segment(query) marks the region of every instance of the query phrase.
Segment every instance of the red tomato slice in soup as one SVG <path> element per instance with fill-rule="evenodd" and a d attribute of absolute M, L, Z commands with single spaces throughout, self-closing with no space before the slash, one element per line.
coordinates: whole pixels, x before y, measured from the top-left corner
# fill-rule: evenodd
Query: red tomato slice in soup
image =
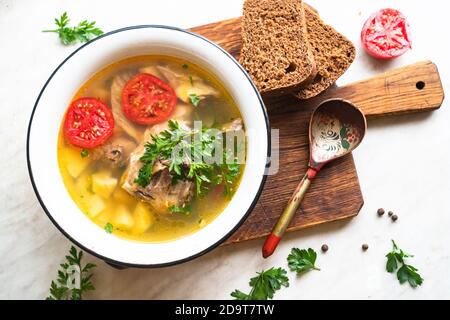
<path fill-rule="evenodd" d="M 99 100 L 94 98 L 81 98 L 72 102 L 67 112 L 64 125 L 64 129 L 65 135 L 69 142 L 77 146 L 84 148 L 93 148 L 103 143 L 106 139 L 112 135 L 114 127 L 114 119 L 112 113 L 106 104 Z"/>
<path fill-rule="evenodd" d="M 398 57 L 411 48 L 410 29 L 409 24 L 404 15 L 396 9 L 383 9 L 373 14 L 372 14 L 363 27 L 361 34 L 361 39 L 364 47 L 370 55 L 376 58 L 386 59 Z"/>
<path fill-rule="evenodd" d="M 155 124 L 163 121 L 169 118 L 173 111 L 176 104 L 177 98 L 173 89 L 164 81 L 150 74 L 140 73 L 127 82 L 122 92 L 122 109 L 127 118 L 134 122 L 143 125 Z"/>

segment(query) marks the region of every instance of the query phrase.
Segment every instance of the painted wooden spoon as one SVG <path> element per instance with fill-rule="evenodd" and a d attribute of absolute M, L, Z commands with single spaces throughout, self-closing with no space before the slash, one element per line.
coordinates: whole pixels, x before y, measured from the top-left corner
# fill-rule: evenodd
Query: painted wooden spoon
<path fill-rule="evenodd" d="M 307 172 L 297 187 L 272 231 L 268 236 L 262 248 L 262 254 L 265 259 L 273 254 L 285 231 L 302 201 L 313 179 L 323 166 L 329 162 L 342 157 L 350 153 L 359 145 L 363 138 L 367 129 L 366 118 L 359 108 L 348 101 L 341 99 L 330 99 L 321 103 L 312 114 L 309 127 L 310 158 Z"/>

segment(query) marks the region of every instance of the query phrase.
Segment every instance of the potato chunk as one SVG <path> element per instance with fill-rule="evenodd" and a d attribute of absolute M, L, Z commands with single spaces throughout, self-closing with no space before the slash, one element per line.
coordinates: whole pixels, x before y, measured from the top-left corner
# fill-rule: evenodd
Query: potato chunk
<path fill-rule="evenodd" d="M 110 196 L 115 189 L 117 185 L 118 181 L 116 178 L 111 177 L 109 172 L 103 171 L 92 174 L 92 191 L 106 199 Z"/>
<path fill-rule="evenodd" d="M 143 203 L 139 202 L 136 206 L 135 210 L 134 211 L 134 221 L 135 223 L 132 230 L 132 233 L 137 234 L 141 234 L 147 231 L 151 226 L 154 222 L 154 218 L 153 214 L 150 209 L 149 206 Z"/>
<path fill-rule="evenodd" d="M 91 195 L 86 199 L 87 209 L 87 214 L 90 218 L 94 218 L 97 216 L 105 209 L 106 205 L 103 199 L 99 196 L 94 194 L 95 195 Z"/>
<path fill-rule="evenodd" d="M 74 148 L 64 148 L 66 149 L 62 150 L 63 154 L 62 158 L 65 163 L 65 165 L 70 176 L 74 178 L 77 178 L 86 168 L 89 165 L 90 161 L 89 157 L 87 157 L 83 158 L 81 155 L 79 150 Z"/>
<path fill-rule="evenodd" d="M 122 205 L 118 205 L 116 209 L 112 218 L 112 224 L 116 227 L 123 230 L 129 230 L 133 227 L 134 223 L 134 220 L 132 215 L 126 206 Z"/>

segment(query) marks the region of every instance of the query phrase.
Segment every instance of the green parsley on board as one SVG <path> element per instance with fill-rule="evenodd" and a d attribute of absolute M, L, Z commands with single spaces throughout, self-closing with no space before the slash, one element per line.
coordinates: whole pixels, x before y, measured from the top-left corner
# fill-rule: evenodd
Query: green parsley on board
<path fill-rule="evenodd" d="M 270 269 L 257 273 L 256 277 L 251 278 L 249 284 L 252 289 L 251 289 L 250 293 L 247 294 L 239 290 L 236 290 L 231 293 L 231 296 L 237 300 L 262 300 L 273 299 L 274 293 L 279 290 L 283 287 L 289 287 L 289 281 L 286 270 L 282 268 L 270 268 Z"/>
<path fill-rule="evenodd" d="M 91 281 L 92 273 L 92 269 L 96 267 L 96 264 L 88 263 L 84 266 L 82 266 L 83 251 L 77 252 L 76 248 L 72 246 L 69 252 L 69 255 L 65 256 L 66 262 L 60 264 L 60 268 L 58 271 L 58 276 L 57 280 L 51 282 L 50 293 L 46 300 L 82 300 L 83 294 L 89 291 L 96 290 Z M 74 273 L 69 274 L 72 268 L 80 270 L 80 284 L 79 288 L 71 288 L 76 285 L 73 277 Z M 70 287 L 68 281 L 72 281 Z"/>
<path fill-rule="evenodd" d="M 58 28 L 51 30 L 44 30 L 41 32 L 47 32 L 58 33 L 59 37 L 63 45 L 69 45 L 73 44 L 77 42 L 87 42 L 96 37 L 104 33 L 102 30 L 95 26 L 96 21 L 90 22 L 84 20 L 74 27 L 70 27 L 69 24 L 70 20 L 66 12 L 64 12 L 59 19 L 55 18 L 55 23 Z"/>
<path fill-rule="evenodd" d="M 405 258 L 410 258 L 414 256 L 409 254 L 408 254 L 398 247 L 394 240 L 392 240 L 393 248 L 391 252 L 386 255 L 387 260 L 386 265 L 386 271 L 390 273 L 397 272 L 397 278 L 401 284 L 408 282 L 411 287 L 415 288 L 423 283 L 424 279 L 420 275 L 417 268 L 416 268 L 411 265 L 406 264 Z"/>

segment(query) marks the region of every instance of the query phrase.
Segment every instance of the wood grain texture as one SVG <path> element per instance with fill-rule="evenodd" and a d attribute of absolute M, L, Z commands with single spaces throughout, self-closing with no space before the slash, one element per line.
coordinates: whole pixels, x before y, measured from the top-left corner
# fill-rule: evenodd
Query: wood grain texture
<path fill-rule="evenodd" d="M 205 37 L 219 45 L 237 59 L 239 59 L 240 51 L 242 47 L 241 28 L 241 19 L 242 18 L 238 17 L 197 27 L 192 28 L 189 30 L 199 34 Z"/>
<path fill-rule="evenodd" d="M 314 106 L 305 104 L 299 109 L 298 105 L 299 101 L 292 97 L 276 103 L 281 103 L 287 108 L 275 108 L 269 115 L 272 129 L 279 129 L 279 170 L 277 174 L 269 176 L 257 205 L 243 225 L 225 243 L 232 243 L 256 238 L 268 235 L 276 222 L 300 180 L 306 171 L 309 158 L 308 139 L 308 124 Z M 349 155 L 324 167 L 317 175 L 289 227 L 286 231 L 292 231 L 328 222 L 349 218 L 357 215 L 363 204 L 363 199 L 357 175 L 352 156 Z M 271 101 L 265 101 L 266 105 L 271 106 Z"/>
<path fill-rule="evenodd" d="M 342 87 L 335 87 L 328 90 L 315 99 L 314 103 L 317 103 L 328 98 L 341 97 L 349 100 L 360 108 L 367 117 L 376 117 L 430 111 L 437 109 L 441 106 L 444 98 L 444 93 L 438 70 L 435 64 L 430 61 L 423 61 L 386 72 L 369 79 L 346 85 Z"/>
<path fill-rule="evenodd" d="M 437 68 L 433 63 L 427 61 L 385 73 L 373 78 L 342 87 L 333 87 L 316 98 L 305 101 L 289 96 L 272 98 L 266 97 L 264 101 L 267 108 L 272 129 L 279 129 L 279 170 L 277 174 L 269 176 L 257 205 L 244 223 L 225 243 L 226 244 L 258 238 L 269 234 L 298 183 L 306 171 L 309 158 L 308 135 L 308 126 L 311 113 L 320 102 L 333 97 L 347 99 L 360 107 L 368 117 L 434 110 L 440 106 L 444 96 Z M 297 230 L 327 222 L 349 218 L 357 215 L 364 203 L 352 155 L 349 155 L 324 167 L 318 174 L 287 231 Z M 241 49 L 240 18 L 235 18 L 203 26 L 192 28 L 191 30 L 215 42 L 237 58 Z M 426 84 L 422 90 L 416 89 L 416 83 L 422 81 Z"/>

